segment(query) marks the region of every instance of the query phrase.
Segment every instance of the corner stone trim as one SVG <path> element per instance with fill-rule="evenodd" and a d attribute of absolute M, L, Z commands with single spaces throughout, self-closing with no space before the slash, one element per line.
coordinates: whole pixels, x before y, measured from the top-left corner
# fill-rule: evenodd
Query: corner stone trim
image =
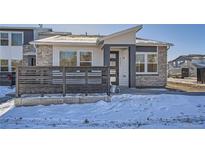
<path fill-rule="evenodd" d="M 53 46 L 51 45 L 40 45 L 38 46 L 37 47 L 37 52 L 36 56 L 37 54 L 37 59 L 36 66 L 52 66 L 53 62 Z"/>

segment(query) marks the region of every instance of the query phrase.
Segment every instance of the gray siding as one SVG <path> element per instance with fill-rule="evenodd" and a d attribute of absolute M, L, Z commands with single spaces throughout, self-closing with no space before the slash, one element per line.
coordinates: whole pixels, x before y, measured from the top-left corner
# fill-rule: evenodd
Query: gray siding
<path fill-rule="evenodd" d="M 155 46 L 137 46 L 136 49 L 137 52 L 157 52 L 157 47 Z"/>

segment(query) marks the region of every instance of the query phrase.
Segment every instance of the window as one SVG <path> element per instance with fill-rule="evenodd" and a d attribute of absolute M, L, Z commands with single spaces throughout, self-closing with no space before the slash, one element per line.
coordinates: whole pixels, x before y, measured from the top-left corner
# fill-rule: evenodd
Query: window
<path fill-rule="evenodd" d="M 61 51 L 60 54 L 60 66 L 72 67 L 77 66 L 92 66 L 92 52 L 76 51 Z"/>
<path fill-rule="evenodd" d="M 60 66 L 64 66 L 68 67 L 77 66 L 77 52 L 60 52 Z"/>
<path fill-rule="evenodd" d="M 11 42 L 12 46 L 22 46 L 23 42 L 22 39 L 23 41 L 22 37 L 22 33 L 13 33 L 11 34 L 11 38 L 12 44 Z"/>
<path fill-rule="evenodd" d="M 92 53 L 90 52 L 80 52 L 80 66 L 92 66 Z"/>
<path fill-rule="evenodd" d="M 148 62 L 147 66 L 148 64 L 147 68 L 147 72 L 157 72 L 157 54 L 148 54 L 147 57 L 147 64 Z"/>
<path fill-rule="evenodd" d="M 0 60 L 0 71 L 3 72 L 7 72 L 8 70 L 8 60 Z"/>
<path fill-rule="evenodd" d="M 143 54 L 137 54 L 136 57 L 136 72 L 145 72 L 145 55 Z"/>
<path fill-rule="evenodd" d="M 12 73 L 13 72 L 15 72 L 18 65 L 19 65 L 20 61 L 18 60 L 11 60 Z"/>
<path fill-rule="evenodd" d="M 157 73 L 158 71 L 158 57 L 156 52 L 150 53 L 152 52 L 137 52 L 136 55 L 136 74 L 150 74 Z"/>
<path fill-rule="evenodd" d="M 8 46 L 9 44 L 9 38 L 8 33 L 0 33 L 0 46 Z"/>

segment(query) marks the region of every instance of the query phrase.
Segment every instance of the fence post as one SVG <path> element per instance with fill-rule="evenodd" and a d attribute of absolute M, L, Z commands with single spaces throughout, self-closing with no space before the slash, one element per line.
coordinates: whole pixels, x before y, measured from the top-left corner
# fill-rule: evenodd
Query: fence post
<path fill-rule="evenodd" d="M 85 94 L 87 97 L 88 93 L 88 68 L 86 68 L 85 71 L 85 78 L 86 90 L 86 94 Z"/>
<path fill-rule="evenodd" d="M 19 67 L 17 65 L 16 72 L 16 97 L 19 97 Z"/>
<path fill-rule="evenodd" d="M 40 68 L 40 79 L 41 91 L 42 89 L 41 93 L 41 97 L 45 96 L 44 95 L 44 90 L 42 84 L 43 86 L 43 68 Z"/>
<path fill-rule="evenodd" d="M 66 96 L 66 70 L 64 66 L 63 69 L 63 96 Z"/>
<path fill-rule="evenodd" d="M 107 95 L 110 96 L 110 67 L 108 65 L 107 70 Z"/>

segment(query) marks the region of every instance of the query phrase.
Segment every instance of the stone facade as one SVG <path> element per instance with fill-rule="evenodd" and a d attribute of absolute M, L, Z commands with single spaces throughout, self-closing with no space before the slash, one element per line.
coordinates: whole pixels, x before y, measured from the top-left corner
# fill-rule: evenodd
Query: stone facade
<path fill-rule="evenodd" d="M 158 47 L 158 74 L 154 75 L 136 75 L 136 87 L 165 87 L 167 82 L 167 47 L 166 47 L 160 46 L 162 47 Z"/>
<path fill-rule="evenodd" d="M 37 57 L 36 57 L 37 59 L 36 66 L 52 66 L 53 64 L 53 46 L 51 45 L 38 45 L 37 48 L 37 55 L 36 53 Z"/>
<path fill-rule="evenodd" d="M 36 50 L 34 46 L 32 45 L 24 45 L 23 48 L 23 56 L 22 65 L 25 66 L 29 66 L 29 60 L 30 58 L 34 58 L 35 60 L 36 56 Z"/>

